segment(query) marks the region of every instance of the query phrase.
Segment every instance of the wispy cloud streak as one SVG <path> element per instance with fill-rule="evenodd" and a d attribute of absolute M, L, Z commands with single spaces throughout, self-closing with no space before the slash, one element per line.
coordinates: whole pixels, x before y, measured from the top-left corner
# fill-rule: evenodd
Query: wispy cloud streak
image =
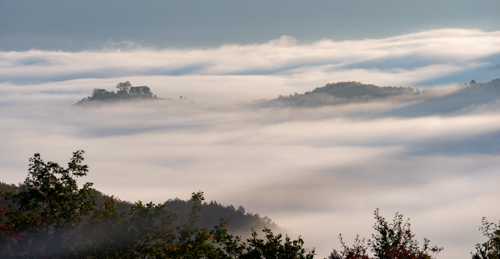
<path fill-rule="evenodd" d="M 308 44 L 297 44 L 291 36 L 285 36 L 264 44 L 236 45 L 224 45 L 217 48 L 201 49 L 170 49 L 156 50 L 137 47 L 129 50 L 111 49 L 95 52 L 59 52 L 34 50 L 23 52 L 0 52 L 0 77 L 2 81 L 17 84 L 62 81 L 81 78 L 108 78 L 128 76 L 141 76 L 168 75 L 173 76 L 200 75 L 209 76 L 232 75 L 274 75 L 282 77 L 306 77 L 321 76 L 322 80 L 332 81 L 351 80 L 357 81 L 366 80 L 378 84 L 398 84 L 413 85 L 423 82 L 458 73 L 466 73 L 470 70 L 484 68 L 483 73 L 477 76 L 488 77 L 488 68 L 498 66 L 486 58 L 500 53 L 500 32 L 485 32 L 477 30 L 453 29 L 442 29 L 382 39 L 370 39 L 355 41 L 334 41 L 326 39 Z"/>

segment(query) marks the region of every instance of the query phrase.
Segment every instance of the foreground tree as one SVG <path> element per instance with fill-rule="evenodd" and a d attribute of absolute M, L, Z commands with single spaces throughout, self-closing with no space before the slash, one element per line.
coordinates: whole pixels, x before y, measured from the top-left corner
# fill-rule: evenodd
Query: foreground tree
<path fill-rule="evenodd" d="M 257 233 L 252 229 L 252 238 L 247 240 L 248 244 L 243 254 L 238 258 L 247 259 L 261 258 L 272 259 L 313 259 L 314 257 L 315 250 L 308 252 L 303 248 L 304 242 L 300 237 L 296 240 L 291 240 L 287 235 L 283 244 L 282 242 L 282 234 L 274 235 L 270 229 L 264 229 L 263 231 L 266 236 L 266 240 L 257 238 Z"/>
<path fill-rule="evenodd" d="M 186 223 L 175 225 L 177 216 L 168 210 L 164 204 L 158 204 L 137 202 L 131 206 L 129 213 L 118 213 L 116 209 L 116 200 L 112 198 L 104 202 L 102 208 L 96 208 L 95 198 L 91 191 L 91 183 L 84 184 L 82 188 L 78 188 L 77 178 L 85 176 L 89 168 L 82 164 L 84 151 L 76 151 L 68 164 L 68 168 L 64 168 L 53 162 L 45 163 L 37 153 L 30 161 L 28 176 L 25 181 L 26 190 L 17 192 L 5 190 L 1 196 L 9 202 L 8 208 L 0 204 L 0 258 L 145 258 L 149 257 L 160 258 L 258 258 L 313 259 L 314 251 L 306 252 L 303 246 L 304 242 L 300 237 L 296 240 L 292 240 L 287 236 L 283 242 L 281 234 L 275 235 L 268 229 L 263 229 L 266 235 L 265 239 L 260 239 L 255 231 L 247 242 L 242 242 L 241 238 L 228 233 L 226 220 L 222 219 L 220 224 L 211 229 L 196 227 L 202 206 L 203 192 L 193 193 L 190 202 L 192 206 Z"/>
<path fill-rule="evenodd" d="M 372 239 L 367 240 L 356 238 L 352 248 L 346 246 L 340 235 L 342 251 L 333 251 L 329 258 L 332 259 L 369 259 L 367 252 L 369 248 L 374 255 L 373 258 L 384 259 L 428 259 L 435 258 L 439 252 L 444 249 L 436 246 L 429 248 L 429 240 L 424 238 L 424 243 L 421 249 L 411 230 L 409 219 L 404 222 L 402 214 L 396 213 L 392 223 L 388 222 L 380 214 L 377 208 L 374 213 L 376 221 L 374 227 L 376 233 L 372 235 Z"/>
<path fill-rule="evenodd" d="M 72 246 L 73 239 L 71 235 L 71 230 L 78 226 L 84 216 L 89 216 L 94 207 L 95 203 L 91 193 L 91 183 L 85 183 L 81 189 L 77 186 L 76 178 L 86 176 L 89 167 L 82 165 L 84 151 L 75 151 L 66 169 L 53 162 L 44 163 L 39 154 L 35 154 L 30 160 L 28 176 L 25 181 L 27 190 L 19 193 L 5 192 L 4 198 L 11 201 L 9 208 L 2 208 L 1 227 L 3 228 L 0 233 L 2 250 L 4 254 L 10 255 L 16 251 L 21 251 L 27 255 L 40 256 L 54 256 L 64 254 L 59 248 Z"/>
<path fill-rule="evenodd" d="M 476 252 L 472 254 L 472 259 L 500 259 L 500 222 L 496 224 L 487 221 L 487 219 L 483 217 L 482 220 L 482 226 L 479 228 L 488 239 L 485 243 L 481 244 L 476 244 Z"/>
<path fill-rule="evenodd" d="M 354 241 L 354 243 L 352 247 L 348 247 L 343 240 L 341 233 L 340 235 L 339 233 L 339 237 L 341 245 L 341 249 L 342 250 L 338 251 L 334 249 L 330 256 L 329 255 L 328 259 L 370 259 L 367 253 L 368 247 L 366 244 L 366 240 L 364 238 L 362 239 L 359 238 L 359 235 L 357 235 Z"/>

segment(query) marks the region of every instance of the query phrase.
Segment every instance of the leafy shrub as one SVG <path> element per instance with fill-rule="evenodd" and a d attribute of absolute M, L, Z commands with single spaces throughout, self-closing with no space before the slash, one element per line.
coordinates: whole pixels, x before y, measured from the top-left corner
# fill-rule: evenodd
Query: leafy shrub
<path fill-rule="evenodd" d="M 376 233 L 372 235 L 372 239 L 367 240 L 361 239 L 357 235 L 352 248 L 346 246 L 341 237 L 339 235 L 342 248 L 341 252 L 334 250 L 328 259 L 369 259 L 367 252 L 370 248 L 375 257 L 379 259 L 430 259 L 444 249 L 436 246 L 429 249 L 429 240 L 424 238 L 424 243 L 421 249 L 411 230 L 411 226 L 408 220 L 404 221 L 402 214 L 396 213 L 392 223 L 388 222 L 380 214 L 378 208 L 374 212 L 376 222 L 374 226 Z"/>
<path fill-rule="evenodd" d="M 476 253 L 473 253 L 472 256 L 473 259 L 500 259 L 500 221 L 498 225 L 488 221 L 484 216 L 482 219 L 482 224 L 479 228 L 488 239 L 485 243 L 481 244 L 476 244 Z"/>

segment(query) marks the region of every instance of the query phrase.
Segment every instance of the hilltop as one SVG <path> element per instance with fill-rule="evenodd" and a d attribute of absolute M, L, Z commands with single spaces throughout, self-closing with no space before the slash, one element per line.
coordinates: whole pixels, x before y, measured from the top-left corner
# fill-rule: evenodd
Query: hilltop
<path fill-rule="evenodd" d="M 329 83 L 322 87 L 318 87 L 311 91 L 306 92 L 302 94 L 295 93 L 294 95 L 284 96 L 281 95 L 275 99 L 269 100 L 261 100 L 256 102 L 261 106 L 268 107 L 296 106 L 301 107 L 312 107 L 330 105 L 335 105 L 351 103 L 358 103 L 374 101 L 379 101 L 398 98 L 400 99 L 411 100 L 421 98 L 425 95 L 420 90 L 407 87 L 391 87 L 393 86 L 382 87 L 371 84 L 365 84 L 358 82 L 347 82 Z"/>
<path fill-rule="evenodd" d="M 108 102 L 127 101 L 150 100 L 161 99 L 152 93 L 150 88 L 147 86 L 134 86 L 128 81 L 118 83 L 116 87 L 118 89 L 117 92 L 112 91 L 108 91 L 104 89 L 94 89 L 92 94 L 88 97 L 84 98 L 75 104 L 73 105 L 81 106 L 83 105 L 94 104 L 98 102 Z"/>
<path fill-rule="evenodd" d="M 392 103 L 397 105 L 379 115 L 385 116 L 406 117 L 442 115 L 451 115 L 457 113 L 480 111 L 488 107 L 496 109 L 497 102 L 500 98 L 500 78 L 483 83 L 479 83 L 472 79 L 469 84 L 459 85 L 455 88 L 425 90 L 421 90 L 409 87 L 397 87 L 387 86 L 383 87 L 370 84 L 365 84 L 358 82 L 347 82 L 329 83 L 322 87 L 318 87 L 303 94 L 297 94 L 286 96 L 281 95 L 274 99 L 268 100 L 258 100 L 253 103 L 258 107 L 309 108 L 350 104 L 373 103 Z"/>

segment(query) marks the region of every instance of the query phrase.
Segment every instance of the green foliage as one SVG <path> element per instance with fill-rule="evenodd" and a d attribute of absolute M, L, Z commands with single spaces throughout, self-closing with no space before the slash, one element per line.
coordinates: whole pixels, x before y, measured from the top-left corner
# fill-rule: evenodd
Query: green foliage
<path fill-rule="evenodd" d="M 286 242 L 282 243 L 282 234 L 275 235 L 267 228 L 262 231 L 265 233 L 266 238 L 265 240 L 257 238 L 257 233 L 252 229 L 252 238 L 247 240 L 248 244 L 243 254 L 238 258 L 247 259 L 263 258 L 270 259 L 313 259 L 315 250 L 306 253 L 305 249 L 303 248 L 304 242 L 300 237 L 296 240 L 291 241 L 291 240 L 288 236 L 284 237 Z"/>
<path fill-rule="evenodd" d="M 16 193 L 8 191 L 3 194 L 4 198 L 11 201 L 10 206 L 2 208 L 2 220 L 1 244 L 4 254 L 11 255 L 17 251 L 22 251 L 29 255 L 51 255 L 64 253 L 58 249 L 62 245 L 70 247 L 73 239 L 69 230 L 78 226 L 84 216 L 88 216 L 94 208 L 94 201 L 91 195 L 91 183 L 87 183 L 80 189 L 77 184 L 76 178 L 85 176 L 88 170 L 87 166 L 82 164 L 84 151 L 73 152 L 73 156 L 65 169 L 56 163 L 50 162 L 46 163 L 41 159 L 39 154 L 35 154 L 30 160 L 29 173 L 25 181 L 26 191 Z"/>
<path fill-rule="evenodd" d="M 148 86 L 139 86 L 135 87 L 131 87 L 129 91 L 130 96 L 131 95 L 148 97 L 152 98 L 153 96 L 153 94 Z"/>
<path fill-rule="evenodd" d="M 261 217 L 259 214 L 245 213 L 245 209 L 241 206 L 237 209 L 233 206 L 225 206 L 214 201 L 202 202 L 199 221 L 196 224 L 197 227 L 214 227 L 220 224 L 219 218 L 223 218 L 227 219 L 228 223 L 227 227 L 230 232 L 244 232 L 250 229 L 259 229 L 270 228 L 270 229 L 282 231 L 272 220 L 267 217 Z M 186 224 L 193 205 L 191 201 L 187 201 L 176 198 L 177 199 L 170 199 L 164 203 L 168 209 L 178 215 L 178 223 L 181 225 Z M 250 238 L 250 233 L 246 236 Z"/>
<path fill-rule="evenodd" d="M 215 208 L 221 211 L 230 211 L 235 215 L 254 217 L 261 220 L 259 215 L 246 215 L 242 206 L 237 211 L 231 206 L 225 207 L 213 202 L 209 204 L 204 203 L 203 191 L 193 193 L 190 201 L 171 200 L 163 204 L 158 204 L 138 202 L 131 204 L 103 194 L 91 188 L 92 183 L 86 183 L 80 188 L 76 180 L 87 175 L 88 167 L 82 164 L 84 151 L 75 151 L 66 168 L 52 162 L 44 162 L 37 153 L 30 160 L 28 175 L 24 184 L 14 185 L 0 183 L 0 190 L 3 199 L 0 203 L 0 258 L 7 258 L 160 258 L 195 258 L 246 259 L 254 258 L 271 259 L 313 259 L 315 250 L 306 251 L 302 237 L 294 240 L 280 234 L 275 234 L 268 228 L 263 229 L 265 237 L 259 238 L 257 232 L 252 229 L 251 237 L 244 242 L 237 236 L 231 235 L 228 230 L 228 221 L 223 219 L 213 227 L 201 227 L 199 223 L 204 208 Z M 333 251 L 328 259 L 433 259 L 443 248 L 429 246 L 429 240 L 425 239 L 421 248 L 411 230 L 409 220 L 403 220 L 403 214 L 396 213 L 391 223 L 382 218 L 378 209 L 374 211 L 375 221 L 374 228 L 376 232 L 369 240 L 356 238 L 352 247 L 348 247 L 339 235 L 342 247 L 340 251 Z M 484 217 L 480 229 L 488 239 L 485 243 L 476 245 L 476 253 L 472 254 L 472 259 L 500 259 L 500 224 L 489 223 Z M 167 208 L 172 207 L 183 212 L 188 204 L 189 210 L 182 213 L 187 217 L 177 224 L 178 216 Z M 264 222 L 271 223 L 269 219 L 263 217 Z M 368 256 L 368 251 L 372 252 L 374 257 Z"/>
<path fill-rule="evenodd" d="M 117 87 L 118 91 L 121 91 L 128 92 L 132 86 L 132 84 L 128 81 L 125 82 L 121 82 L 116 85 L 116 89 Z"/>
<path fill-rule="evenodd" d="M 368 241 L 368 243 L 376 257 L 381 259 L 402 258 L 429 259 L 432 257 L 429 253 L 429 240 L 425 238 L 423 248 L 419 248 L 418 241 L 414 240 L 414 235 L 411 231 L 409 220 L 403 221 L 403 214 L 396 213 L 392 223 L 388 223 L 379 213 L 378 209 L 374 212 L 376 221 L 374 228 L 377 233 L 372 235 L 372 239 Z"/>
<path fill-rule="evenodd" d="M 134 204 L 130 202 L 121 200 L 113 196 L 110 196 L 103 193 L 95 189 L 91 189 L 91 193 L 94 198 L 96 204 L 95 208 L 104 208 L 106 203 L 112 201 L 114 205 L 117 212 L 120 213 L 128 213 Z"/>
<path fill-rule="evenodd" d="M 356 238 L 352 248 L 347 247 L 340 236 L 340 239 L 343 250 L 340 252 L 334 250 L 329 258 L 332 259 L 369 259 L 367 252 L 369 247 L 377 259 L 430 259 L 444 249 L 436 246 L 429 249 L 429 240 L 424 238 L 424 244 L 422 248 L 419 247 L 418 241 L 415 240 L 415 235 L 412 233 L 409 219 L 404 222 L 402 214 L 396 213 L 392 223 L 388 222 L 380 214 L 377 208 L 374 213 L 376 221 L 374 227 L 376 233 L 372 235 L 372 239 L 367 240 Z"/>
<path fill-rule="evenodd" d="M 104 89 L 94 89 L 91 96 L 84 98 L 75 104 L 79 106 L 86 105 L 94 104 L 97 102 L 110 102 L 140 100 L 153 100 L 160 99 L 153 94 L 148 86 L 132 86 L 130 82 L 126 80 L 126 82 L 119 83 L 116 87 L 118 89 L 116 93 L 113 91 L 108 91 Z"/>
<path fill-rule="evenodd" d="M 16 194 L 18 193 L 21 186 L 21 184 L 19 184 L 19 186 L 14 185 L 16 184 L 9 184 L 1 182 L 0 183 L 0 193 L 4 193 L 9 192 Z"/>
<path fill-rule="evenodd" d="M 152 203 L 145 204 L 138 202 L 132 206 L 128 216 L 123 213 L 119 215 L 115 208 L 115 202 L 113 199 L 105 203 L 105 207 L 101 210 L 96 210 L 88 222 L 82 228 L 79 246 L 75 248 L 74 253 L 89 258 L 110 257 L 108 258 L 127 257 L 145 257 L 154 253 L 158 248 L 159 244 L 172 242 L 175 238 L 174 229 L 170 226 L 176 218 L 174 214 L 165 209 L 164 205 L 156 205 Z"/>
<path fill-rule="evenodd" d="M 261 106 L 268 107 L 279 106 L 290 106 L 315 107 L 329 105 L 336 105 L 350 103 L 386 100 L 392 98 L 402 98 L 408 100 L 422 98 L 424 97 L 419 90 L 408 87 L 393 87 L 389 86 L 385 87 L 381 87 L 369 84 L 364 84 L 357 82 L 338 82 L 336 83 L 329 83 L 322 87 L 315 88 L 313 91 L 306 92 L 303 94 L 297 94 L 286 96 L 281 95 L 277 98 L 272 100 L 263 100 L 257 103 Z"/>
<path fill-rule="evenodd" d="M 26 190 L 22 192 L 10 185 L 2 186 L 2 196 L 10 203 L 7 207 L 0 204 L 0 257 L 5 258 L 172 258 L 286 258 L 292 259 L 313 258 L 314 251 L 307 253 L 303 247 L 304 242 L 300 237 L 293 241 L 287 236 L 283 244 L 281 234 L 275 235 L 268 229 L 264 229 L 266 239 L 258 239 L 255 230 L 248 242 L 242 242 L 240 237 L 229 234 L 226 220 L 222 219 L 218 225 L 212 228 L 197 227 L 204 198 L 202 192 L 193 193 L 190 202 L 191 210 L 185 223 L 174 226 L 177 216 L 166 208 L 166 204 L 158 204 L 138 202 L 129 206 L 131 210 L 127 213 L 117 211 L 117 199 L 100 195 L 99 208 L 96 207 L 96 199 L 92 193 L 100 194 L 91 188 L 91 183 L 84 184 L 82 188 L 78 187 L 76 179 L 87 175 L 88 167 L 82 164 L 84 151 L 76 151 L 65 169 L 54 162 L 45 163 L 37 153 L 30 161 L 29 174 L 25 181 Z"/>
<path fill-rule="evenodd" d="M 367 253 L 368 248 L 366 244 L 366 240 L 364 238 L 362 239 L 359 238 L 359 234 L 355 239 L 352 248 L 347 246 L 343 240 L 342 236 L 343 235 L 339 234 L 339 237 L 342 249 L 341 251 L 334 250 L 328 258 L 329 259 L 369 259 L 369 257 Z"/>
<path fill-rule="evenodd" d="M 481 244 L 476 244 L 476 253 L 473 253 L 472 256 L 473 259 L 500 259 L 500 221 L 498 225 L 487 221 L 487 219 L 483 217 L 482 220 L 482 224 L 479 228 L 488 239 L 485 243 Z"/>
<path fill-rule="evenodd" d="M 94 205 L 94 201 L 91 196 L 91 189 L 92 183 L 87 183 L 80 189 L 77 184 L 76 178 L 85 176 L 89 168 L 85 165 L 81 165 L 84 151 L 79 151 L 73 152 L 73 156 L 68 164 L 68 168 L 66 169 L 53 162 L 44 163 L 39 154 L 35 154 L 30 160 L 29 174 L 25 181 L 27 191 L 12 195 L 7 193 L 6 198 L 15 201 L 19 206 L 19 210 L 24 212 L 31 211 L 39 214 L 45 220 L 48 225 L 58 229 L 65 227 L 74 226 L 80 222 L 82 216 L 89 215 Z"/>

